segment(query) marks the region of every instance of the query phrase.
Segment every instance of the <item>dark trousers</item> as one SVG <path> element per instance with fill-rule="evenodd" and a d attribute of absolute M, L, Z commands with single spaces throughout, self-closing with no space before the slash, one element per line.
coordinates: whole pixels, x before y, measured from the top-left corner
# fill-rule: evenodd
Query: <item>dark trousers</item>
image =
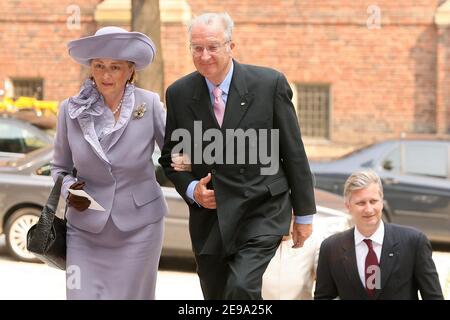
<path fill-rule="evenodd" d="M 196 255 L 197 269 L 203 294 L 206 300 L 224 299 L 253 300 L 262 300 L 261 290 L 262 284 L 262 277 L 270 261 L 273 257 L 282 238 L 282 236 L 260 236 L 249 241 L 239 248 L 237 252 L 230 256 L 226 256 L 222 254 L 212 255 Z"/>

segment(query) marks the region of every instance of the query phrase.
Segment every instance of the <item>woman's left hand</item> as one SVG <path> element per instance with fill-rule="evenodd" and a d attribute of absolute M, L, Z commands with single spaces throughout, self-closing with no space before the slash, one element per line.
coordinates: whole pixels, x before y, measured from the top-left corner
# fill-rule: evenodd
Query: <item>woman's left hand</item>
<path fill-rule="evenodd" d="M 171 166 L 173 167 L 175 171 L 192 171 L 192 168 L 190 159 L 188 155 L 186 154 L 172 154 L 172 161 Z"/>

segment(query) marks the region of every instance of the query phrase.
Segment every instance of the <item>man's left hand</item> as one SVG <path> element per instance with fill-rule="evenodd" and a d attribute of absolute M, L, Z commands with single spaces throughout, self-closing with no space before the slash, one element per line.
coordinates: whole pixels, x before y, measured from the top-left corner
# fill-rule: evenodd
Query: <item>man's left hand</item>
<path fill-rule="evenodd" d="M 299 248 L 303 247 L 304 243 L 309 237 L 312 233 L 312 224 L 302 224 L 294 223 L 293 226 L 292 236 L 293 244 L 294 244 L 292 248 Z"/>

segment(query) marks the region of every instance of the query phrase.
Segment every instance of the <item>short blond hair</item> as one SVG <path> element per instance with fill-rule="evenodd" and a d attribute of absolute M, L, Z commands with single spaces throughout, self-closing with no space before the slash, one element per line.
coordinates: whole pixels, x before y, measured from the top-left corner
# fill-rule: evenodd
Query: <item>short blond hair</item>
<path fill-rule="evenodd" d="M 352 173 L 345 183 L 344 188 L 344 197 L 346 201 L 349 201 L 351 197 L 353 191 L 368 188 L 372 184 L 378 184 L 380 196 L 383 200 L 383 187 L 380 178 L 377 173 L 372 170 L 365 170 L 363 171 L 359 171 Z"/>

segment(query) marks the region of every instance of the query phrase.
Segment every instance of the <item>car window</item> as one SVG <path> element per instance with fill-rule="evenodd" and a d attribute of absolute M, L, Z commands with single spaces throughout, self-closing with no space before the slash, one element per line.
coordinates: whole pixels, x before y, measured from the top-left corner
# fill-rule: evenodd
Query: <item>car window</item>
<path fill-rule="evenodd" d="M 0 127 L 0 152 L 23 153 L 27 153 L 47 145 L 46 141 L 32 134 L 29 130 L 12 125 L 7 123 L 3 123 Z"/>
<path fill-rule="evenodd" d="M 447 178 L 448 174 L 448 150 L 447 146 L 443 145 L 408 144 L 404 144 L 404 173 L 410 174 L 430 176 L 443 178 Z"/>
<path fill-rule="evenodd" d="M 383 169 L 392 172 L 400 172 L 401 166 L 401 156 L 400 147 L 398 147 L 391 151 L 388 155 L 382 162 Z"/>

